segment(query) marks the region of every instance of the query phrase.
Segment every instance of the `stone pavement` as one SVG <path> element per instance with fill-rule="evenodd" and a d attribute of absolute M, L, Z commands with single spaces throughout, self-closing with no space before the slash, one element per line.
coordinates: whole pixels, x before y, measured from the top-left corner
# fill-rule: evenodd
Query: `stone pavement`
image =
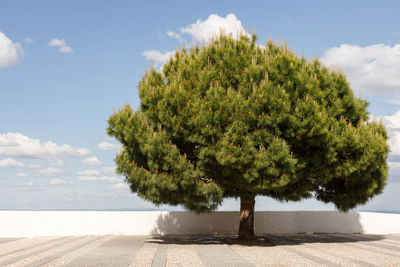
<path fill-rule="evenodd" d="M 232 237 L 222 236 L 166 236 L 162 237 L 130 236 L 98 236 L 64 237 L 8 238 L 0 238 L 0 266 L 166 266 L 330 266 L 400 266 L 400 234 L 383 236 L 376 235 L 342 234 L 275 234 L 259 236 L 256 241 L 246 242 L 241 242 Z"/>

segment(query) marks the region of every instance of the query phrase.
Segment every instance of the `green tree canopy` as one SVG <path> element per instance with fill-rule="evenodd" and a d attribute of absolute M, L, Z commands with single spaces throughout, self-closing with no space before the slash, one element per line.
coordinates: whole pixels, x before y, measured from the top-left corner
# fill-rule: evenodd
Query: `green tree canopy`
<path fill-rule="evenodd" d="M 389 151 L 386 132 L 382 124 L 368 120 L 367 100 L 355 97 L 343 73 L 324 67 L 318 59 L 307 61 L 304 57 L 300 58 L 291 50 L 268 41 L 265 47 L 256 44 L 256 36 L 241 35 L 238 39 L 222 34 L 206 45 L 180 49 L 160 70 L 153 69 L 146 71 L 139 84 L 140 108 L 134 110 L 127 104 L 109 118 L 108 134 L 123 143 L 123 150 L 116 156 L 117 171 L 126 177 L 132 192 L 137 192 L 140 197 L 156 204 L 182 205 L 189 210 L 200 212 L 213 210 L 227 197 L 241 198 L 242 203 L 250 203 L 249 213 L 253 217 L 255 195 L 263 195 L 282 201 L 296 201 L 312 197 L 327 203 L 332 202 L 339 210 L 346 211 L 364 203 L 383 190 L 388 174 L 386 160 Z"/>

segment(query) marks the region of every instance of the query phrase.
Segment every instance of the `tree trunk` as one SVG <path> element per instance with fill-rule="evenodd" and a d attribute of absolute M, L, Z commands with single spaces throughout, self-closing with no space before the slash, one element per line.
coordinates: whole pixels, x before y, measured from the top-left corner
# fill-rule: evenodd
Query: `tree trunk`
<path fill-rule="evenodd" d="M 241 197 L 240 200 L 240 206 L 241 204 L 240 213 L 240 225 L 239 230 L 238 239 L 247 240 L 252 240 L 255 238 L 254 233 L 254 213 L 255 197 L 253 196 L 251 197 Z"/>

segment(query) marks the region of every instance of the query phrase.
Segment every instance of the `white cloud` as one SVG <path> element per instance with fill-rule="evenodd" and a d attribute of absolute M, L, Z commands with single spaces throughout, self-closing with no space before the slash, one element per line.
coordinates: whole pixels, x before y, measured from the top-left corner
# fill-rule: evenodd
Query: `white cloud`
<path fill-rule="evenodd" d="M 78 175 L 81 176 L 99 176 L 101 175 L 100 171 L 97 170 L 87 169 L 88 170 L 78 171 Z"/>
<path fill-rule="evenodd" d="M 83 164 L 88 165 L 102 165 L 103 163 L 96 157 L 90 157 L 88 158 L 87 158 L 83 160 L 82 161 Z"/>
<path fill-rule="evenodd" d="M 53 162 L 52 165 L 58 167 L 64 167 L 65 165 L 65 163 L 61 160 L 55 162 Z"/>
<path fill-rule="evenodd" d="M 101 176 L 78 176 L 78 180 L 80 181 L 89 182 L 120 182 L 121 180 L 115 177 Z"/>
<path fill-rule="evenodd" d="M 63 53 L 72 53 L 73 51 L 71 47 L 66 44 L 65 40 L 61 39 L 52 39 L 48 44 L 48 46 L 53 47 L 59 47 L 59 51 Z"/>
<path fill-rule="evenodd" d="M 126 189 L 129 189 L 129 185 L 126 183 L 121 183 L 123 182 L 119 183 L 118 183 L 111 186 L 112 189 L 122 190 Z"/>
<path fill-rule="evenodd" d="M 167 35 L 170 37 L 175 38 L 180 41 L 182 41 L 182 37 L 177 33 L 171 31 L 167 31 Z"/>
<path fill-rule="evenodd" d="M 54 178 L 56 179 L 52 179 L 50 182 L 51 185 L 60 185 L 75 184 L 71 181 L 67 181 L 60 179 Z"/>
<path fill-rule="evenodd" d="M 87 169 L 88 170 L 83 170 L 78 172 L 78 179 L 79 181 L 92 182 L 120 182 L 121 180 L 122 179 L 112 176 L 105 175 L 101 172 L 99 170 Z M 111 167 L 104 167 L 103 170 L 107 170 L 105 172 Z"/>
<path fill-rule="evenodd" d="M 23 41 L 28 44 L 33 43 L 33 39 L 29 38 L 25 38 Z"/>
<path fill-rule="evenodd" d="M 399 111 L 394 114 L 390 116 L 385 116 L 378 117 L 376 118 L 381 119 L 383 124 L 390 130 L 400 130 L 400 111 Z"/>
<path fill-rule="evenodd" d="M 400 182 L 400 162 L 396 162 L 388 161 L 389 171 L 389 175 L 390 179 L 389 182 Z"/>
<path fill-rule="evenodd" d="M 394 155 L 400 155 L 400 130 L 398 129 L 394 130 L 389 130 L 389 141 L 388 141 L 390 145 L 391 149 L 391 154 Z"/>
<path fill-rule="evenodd" d="M 221 31 L 227 34 L 232 34 L 235 39 L 241 34 L 245 33 L 245 30 L 242 25 L 241 21 L 237 19 L 235 15 L 231 13 L 224 18 L 219 16 L 215 14 L 210 15 L 205 21 L 199 19 L 194 23 L 180 29 L 181 35 L 186 34 L 191 35 L 192 39 L 198 41 L 209 41 L 213 37 L 220 35 Z"/>
<path fill-rule="evenodd" d="M 105 174 L 114 175 L 116 172 L 116 168 L 114 167 L 103 167 L 102 169 Z"/>
<path fill-rule="evenodd" d="M 362 47 L 355 45 L 347 44 L 343 44 L 338 47 L 334 47 L 326 50 L 321 60 L 328 66 L 334 66 L 342 69 L 356 92 L 361 91 L 364 95 L 388 94 L 400 94 L 400 43 L 391 47 L 383 44 L 379 44 Z"/>
<path fill-rule="evenodd" d="M 19 174 L 18 172 L 16 176 L 19 177 L 27 177 L 27 174 L 23 173 L 24 172 L 19 172 Z"/>
<path fill-rule="evenodd" d="M 43 168 L 40 166 L 42 165 L 34 164 L 30 164 L 29 163 L 28 168 L 35 169 Z"/>
<path fill-rule="evenodd" d="M 24 163 L 20 162 L 17 161 L 11 158 L 7 158 L 3 159 L 0 159 L 0 167 L 24 167 Z"/>
<path fill-rule="evenodd" d="M 400 156 L 400 131 L 398 130 L 388 130 L 389 139 L 388 142 L 391 150 L 390 155 L 393 156 Z"/>
<path fill-rule="evenodd" d="M 65 171 L 53 168 L 45 168 L 47 169 L 42 169 L 35 171 L 35 176 L 41 176 L 50 177 L 59 176 L 67 173 Z"/>
<path fill-rule="evenodd" d="M 193 41 L 203 41 L 208 42 L 212 38 L 218 35 L 222 32 L 228 34 L 232 34 L 235 39 L 241 34 L 246 34 L 245 30 L 242 25 L 241 21 L 237 19 L 235 15 L 231 13 L 225 17 L 221 17 L 215 14 L 210 15 L 204 22 L 199 18 L 196 22 L 185 27 L 180 28 L 180 34 L 172 31 L 167 31 L 167 35 L 180 41 L 183 41 L 182 35 L 190 35 Z M 142 53 L 142 55 L 146 57 L 146 60 L 151 60 L 160 65 L 164 64 L 170 57 L 174 55 L 175 51 L 170 51 L 163 53 L 157 50 L 150 50 Z"/>
<path fill-rule="evenodd" d="M 142 53 L 143 56 L 145 56 L 146 60 L 151 60 L 155 62 L 155 63 L 159 63 L 163 64 L 173 56 L 176 50 L 163 53 L 159 51 L 155 50 L 150 50 Z"/>
<path fill-rule="evenodd" d="M 33 139 L 29 137 L 25 136 L 20 133 L 7 133 L 5 134 L 0 134 L 0 155 L 9 156 L 21 157 L 28 158 L 43 158 L 48 159 L 52 158 L 69 157 L 80 157 L 88 155 L 91 152 L 86 148 L 79 148 L 77 149 L 65 144 L 60 146 L 50 141 L 42 142 L 38 139 Z"/>
<path fill-rule="evenodd" d="M 31 187 L 35 185 L 33 182 L 17 182 L 16 185 L 20 187 Z"/>
<path fill-rule="evenodd" d="M 117 144 L 113 144 L 108 142 L 103 141 L 105 142 L 102 142 L 98 144 L 98 148 L 102 150 L 120 150 L 121 146 L 122 145 Z"/>
<path fill-rule="evenodd" d="M 19 56 L 23 54 L 22 46 L 18 43 L 14 42 L 7 37 L 4 33 L 0 31 L 0 68 L 5 68 L 18 63 L 19 60 Z"/>
<path fill-rule="evenodd" d="M 398 112 L 390 116 L 384 116 L 376 117 L 377 120 L 381 120 L 388 132 L 389 139 L 388 142 L 389 145 L 391 150 L 390 155 L 392 157 L 400 157 L 400 111 L 398 111 Z"/>

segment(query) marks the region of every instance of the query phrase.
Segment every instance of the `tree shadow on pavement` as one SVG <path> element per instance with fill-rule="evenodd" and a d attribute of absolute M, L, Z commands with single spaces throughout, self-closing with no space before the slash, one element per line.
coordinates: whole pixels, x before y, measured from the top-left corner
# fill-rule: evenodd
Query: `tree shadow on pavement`
<path fill-rule="evenodd" d="M 174 235 L 154 236 L 145 242 L 163 244 L 190 245 L 218 245 L 225 244 L 229 245 L 250 246 L 266 247 L 279 246 L 288 246 L 312 243 L 341 243 L 364 242 L 370 242 L 383 240 L 387 238 L 382 235 L 371 235 L 349 234 L 269 234 L 265 235 L 258 235 L 255 240 L 241 240 L 237 239 L 237 236 L 215 235 Z"/>
<path fill-rule="evenodd" d="M 386 239 L 386 237 L 382 235 L 373 235 L 351 234 L 328 234 L 310 233 L 305 234 L 269 234 L 261 235 L 257 236 L 256 240 L 252 241 L 242 241 L 235 238 L 223 238 L 224 243 L 231 245 L 261 246 L 259 244 L 268 243 L 274 246 L 285 246 L 305 244 L 318 243 L 342 243 L 363 242 L 367 242 L 378 241 Z"/>
<path fill-rule="evenodd" d="M 223 240 L 219 237 L 211 235 L 167 235 L 163 236 L 154 236 L 150 239 L 146 241 L 150 243 L 165 244 L 189 245 L 215 245 L 222 244 Z"/>

